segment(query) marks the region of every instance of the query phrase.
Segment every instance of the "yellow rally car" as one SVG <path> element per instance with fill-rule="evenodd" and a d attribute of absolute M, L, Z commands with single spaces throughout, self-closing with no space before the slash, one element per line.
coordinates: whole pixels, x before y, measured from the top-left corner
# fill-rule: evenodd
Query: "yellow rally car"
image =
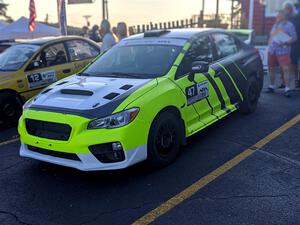
<path fill-rule="evenodd" d="M 76 168 L 82 170 L 105 170 L 125 168 L 146 159 L 152 166 L 164 166 L 172 162 L 178 154 L 181 145 L 185 143 L 186 138 L 198 132 L 237 110 L 247 114 L 255 111 L 263 84 L 263 71 L 259 53 L 252 47 L 244 43 L 233 35 L 222 30 L 214 29 L 183 29 L 170 31 L 166 30 L 149 32 L 124 39 L 118 44 L 99 57 L 82 72 L 51 85 L 24 105 L 24 112 L 20 120 L 18 129 L 21 139 L 20 155 L 52 163 Z"/>
<path fill-rule="evenodd" d="M 27 42 L 17 44 L 9 48 L 0 55 L 0 124 L 4 122 L 7 123 L 15 122 L 20 117 L 22 110 L 22 104 L 50 84 L 65 77 L 76 73 L 86 66 L 92 59 L 100 53 L 100 47 L 94 42 L 81 37 L 71 36 L 69 37 L 56 37 L 37 39 Z"/>

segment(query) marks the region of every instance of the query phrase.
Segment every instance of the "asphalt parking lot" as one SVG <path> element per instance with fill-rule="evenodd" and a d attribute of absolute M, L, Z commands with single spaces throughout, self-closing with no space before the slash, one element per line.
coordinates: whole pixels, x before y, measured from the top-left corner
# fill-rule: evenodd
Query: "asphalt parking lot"
<path fill-rule="evenodd" d="M 187 146 L 183 148 L 180 157 L 171 166 L 158 170 L 152 170 L 141 164 L 122 171 L 100 172 L 82 172 L 72 169 L 47 164 L 18 156 L 19 144 L 16 129 L 1 129 L 0 134 L 0 181 L 0 224 L 7 225 L 28 224 L 32 225 L 77 224 L 97 225 L 120 224 L 164 224 L 240 224 L 300 224 L 300 91 L 294 91 L 292 99 L 286 99 L 280 92 L 273 95 L 262 94 L 256 113 L 246 116 L 236 113 L 189 139 Z"/>

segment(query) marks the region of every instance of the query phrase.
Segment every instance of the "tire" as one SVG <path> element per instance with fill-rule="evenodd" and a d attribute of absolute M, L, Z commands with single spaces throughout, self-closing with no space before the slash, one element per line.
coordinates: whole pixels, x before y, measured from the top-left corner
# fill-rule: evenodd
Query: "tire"
<path fill-rule="evenodd" d="M 259 84 L 256 78 L 257 77 L 251 76 L 248 80 L 245 92 L 244 93 L 244 99 L 240 106 L 240 112 L 244 114 L 248 114 L 252 113 L 256 110 L 258 101 L 260 95 L 260 91 Z"/>
<path fill-rule="evenodd" d="M 22 107 L 19 100 L 17 96 L 8 92 L 3 92 L 1 93 L 0 94 L 0 122 L 1 120 L 3 124 L 4 122 L 4 126 L 8 126 L 17 124 L 18 120 L 22 113 Z"/>
<path fill-rule="evenodd" d="M 149 136 L 148 141 L 148 153 L 147 162 L 151 167 L 158 168 L 166 166 L 173 162 L 176 158 L 179 152 L 182 138 L 181 135 L 182 135 L 181 128 L 178 116 L 177 116 L 170 112 L 166 111 L 159 114 L 154 121 L 151 127 Z"/>

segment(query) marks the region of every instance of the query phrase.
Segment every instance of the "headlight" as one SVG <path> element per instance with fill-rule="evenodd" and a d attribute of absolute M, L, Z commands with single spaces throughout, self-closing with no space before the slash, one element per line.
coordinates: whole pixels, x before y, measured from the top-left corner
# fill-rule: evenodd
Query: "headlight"
<path fill-rule="evenodd" d="M 138 114 L 139 110 L 139 108 L 134 108 L 114 114 L 113 115 L 102 118 L 100 118 L 90 122 L 88 126 L 88 129 L 95 129 L 108 128 L 106 129 L 116 128 L 124 126 L 128 124 L 134 120 Z"/>

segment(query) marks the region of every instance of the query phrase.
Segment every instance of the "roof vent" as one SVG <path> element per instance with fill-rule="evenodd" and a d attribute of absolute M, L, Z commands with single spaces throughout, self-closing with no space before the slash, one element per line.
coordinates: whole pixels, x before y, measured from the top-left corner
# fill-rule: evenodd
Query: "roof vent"
<path fill-rule="evenodd" d="M 147 31 L 144 33 L 144 37 L 159 37 L 170 32 L 170 30 L 150 30 L 152 31 Z"/>

